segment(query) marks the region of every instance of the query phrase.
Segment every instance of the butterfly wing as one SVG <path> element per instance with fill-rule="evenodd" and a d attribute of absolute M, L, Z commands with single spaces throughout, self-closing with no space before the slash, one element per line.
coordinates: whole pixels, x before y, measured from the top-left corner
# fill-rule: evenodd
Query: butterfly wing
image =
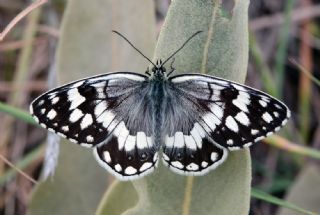
<path fill-rule="evenodd" d="M 204 130 L 196 123 L 193 129 L 189 133 L 185 133 L 178 129 L 171 136 L 167 135 L 165 139 L 165 145 L 163 146 L 163 150 L 162 159 L 165 165 L 167 165 L 173 171 L 183 175 L 192 175 L 196 176 L 203 175 L 210 171 L 214 169 L 224 162 L 228 155 L 228 151 L 224 148 L 217 145 L 209 138 L 204 134 Z"/>
<path fill-rule="evenodd" d="M 186 100 L 191 104 L 192 110 L 188 110 L 194 113 L 200 126 L 211 139 L 220 146 L 225 147 L 231 150 L 236 150 L 245 147 L 247 147 L 280 129 L 287 121 L 290 116 L 290 112 L 284 104 L 276 99 L 262 92 L 246 86 L 236 83 L 211 76 L 194 74 L 179 75 L 169 79 L 180 96 Z"/>
<path fill-rule="evenodd" d="M 225 160 L 228 154 L 228 150 L 236 150 L 245 147 L 247 147 L 278 130 L 285 124 L 290 116 L 290 112 L 284 104 L 268 95 L 259 91 L 240 84 L 210 76 L 194 74 L 188 74 L 186 75 L 180 75 L 169 78 L 169 82 L 166 93 L 168 100 L 164 107 L 165 113 L 164 129 L 166 134 L 163 150 L 163 161 L 173 170 L 179 173 L 187 175 L 201 175 L 218 166 Z"/>
<path fill-rule="evenodd" d="M 191 102 L 187 96 L 181 93 L 181 90 L 173 84 L 168 83 L 166 89 L 166 97 L 167 101 L 165 102 L 163 107 L 164 111 L 164 117 L 163 128 L 165 136 L 164 138 L 163 153 L 162 159 L 165 165 L 175 172 L 185 175 L 202 175 L 206 173 L 210 170 L 214 169 L 224 162 L 228 155 L 228 150 L 215 143 L 206 132 L 207 126 L 203 126 L 199 123 L 201 122 L 200 117 L 202 113 L 198 108 L 197 104 Z"/>
<path fill-rule="evenodd" d="M 152 171 L 157 163 L 157 151 L 154 146 L 150 129 L 151 111 L 148 102 L 148 85 L 146 81 L 146 76 L 133 73 L 126 73 L 114 73 L 88 78 L 68 84 L 50 91 L 42 95 L 33 101 L 30 107 L 30 111 L 35 119 L 40 125 L 57 134 L 83 146 L 91 147 L 95 147 L 94 154 L 99 163 L 120 179 L 125 180 L 142 176 Z"/>

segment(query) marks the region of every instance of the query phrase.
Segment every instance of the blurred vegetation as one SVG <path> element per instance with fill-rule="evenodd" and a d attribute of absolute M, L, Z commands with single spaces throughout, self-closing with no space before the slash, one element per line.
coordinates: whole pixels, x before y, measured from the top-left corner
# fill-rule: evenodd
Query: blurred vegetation
<path fill-rule="evenodd" d="M 251 147 L 252 167 L 252 188 L 250 214 L 280 214 L 303 214 L 320 213 L 319 183 L 320 179 L 319 157 L 320 139 L 320 106 L 319 81 L 320 77 L 319 66 L 320 32 L 319 28 L 320 4 L 319 0 L 290 0 L 286 1 L 268 0 L 253 0 L 249 6 L 250 56 L 246 84 L 262 90 L 283 100 L 292 111 L 292 118 L 284 129 L 276 135 Z M 55 53 L 60 34 L 61 21 L 66 7 L 66 1 L 54 0 L 30 14 L 17 24 L 0 44 L 0 155 L 39 182 L 44 153 L 43 144 L 46 140 L 46 131 L 37 127 L 26 111 L 31 100 L 53 86 L 49 74 L 55 71 Z M 35 184 L 2 159 L 0 159 L 0 214 L 26 214 Z M 17 14 L 29 5 L 31 1 L 13 0 L 0 0 L 0 30 L 4 29 Z M 148 7 L 148 12 L 155 16 L 154 28 L 149 31 L 159 34 L 170 5 L 170 0 L 154 0 L 154 7 Z M 120 186 L 116 182 L 110 189 L 106 188 L 112 179 L 100 178 L 98 183 L 106 183 L 97 199 L 102 198 L 102 193 L 108 190 L 104 197 L 112 195 L 116 196 L 130 191 L 131 200 L 137 196 L 131 184 Z M 104 56 L 99 53 L 99 60 L 105 63 L 92 69 L 97 72 L 126 68 L 119 66 L 124 64 L 108 57 L 110 52 Z M 112 26 L 117 30 L 131 33 L 127 36 L 134 42 L 144 37 L 140 29 L 122 29 L 126 20 L 121 15 L 112 17 L 119 26 Z M 224 17 L 231 17 L 234 1 L 223 1 Z M 148 56 L 152 56 L 153 42 L 141 48 Z M 132 70 L 137 70 L 143 61 L 135 54 L 138 61 Z M 117 48 L 121 55 L 126 55 L 124 44 Z M 84 17 L 90 17 L 83 8 L 81 22 L 87 21 Z M 63 187 L 68 193 L 79 194 L 69 187 Z M 121 214 L 123 208 L 117 208 L 115 204 L 108 205 L 116 207 L 113 211 Z M 118 7 L 125 8 L 130 6 L 122 0 Z M 105 42 L 101 49 L 110 46 L 106 35 Z M 98 207 L 99 202 L 88 203 L 93 208 Z M 58 183 L 71 178 L 66 177 L 58 180 L 52 177 Z M 97 214 L 105 209 L 105 205 L 100 205 Z M 79 49 L 80 55 L 91 47 Z M 101 32 L 108 31 L 107 26 L 101 26 Z M 71 80 L 77 76 L 65 77 L 63 81 Z M 83 29 L 82 34 L 92 33 L 87 29 Z M 145 9 L 145 4 L 138 1 L 141 8 Z M 126 206 L 131 206 L 136 203 L 128 201 Z M 88 182 L 78 180 L 75 185 Z M 91 59 L 83 59 L 83 65 Z M 101 176 L 105 173 L 89 173 Z M 107 63 L 100 59 L 109 59 Z"/>

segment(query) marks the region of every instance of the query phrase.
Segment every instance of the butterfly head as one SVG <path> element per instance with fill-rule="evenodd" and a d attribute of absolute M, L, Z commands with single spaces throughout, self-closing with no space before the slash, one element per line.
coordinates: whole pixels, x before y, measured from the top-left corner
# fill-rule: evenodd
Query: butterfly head
<path fill-rule="evenodd" d="M 152 69 L 152 77 L 156 80 L 163 80 L 167 78 L 166 70 L 161 60 L 157 60 L 156 63 Z"/>

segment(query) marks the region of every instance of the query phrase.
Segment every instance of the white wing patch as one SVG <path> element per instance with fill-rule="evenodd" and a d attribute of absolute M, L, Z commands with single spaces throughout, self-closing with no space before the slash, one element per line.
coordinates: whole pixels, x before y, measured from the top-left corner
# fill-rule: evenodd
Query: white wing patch
<path fill-rule="evenodd" d="M 239 130 L 238 124 L 237 123 L 232 116 L 228 116 L 226 119 L 226 127 L 227 127 L 231 130 L 235 132 L 238 132 Z"/>
<path fill-rule="evenodd" d="M 215 168 L 221 164 L 226 158 L 228 154 L 228 150 L 218 146 L 216 146 L 213 142 L 208 140 L 205 129 L 199 124 L 196 122 L 191 130 L 189 135 L 184 134 L 180 131 L 175 132 L 174 136 L 166 136 L 164 150 L 162 159 L 165 165 L 166 165 L 173 171 L 183 175 L 192 175 L 196 176 L 205 174 L 209 171 Z"/>

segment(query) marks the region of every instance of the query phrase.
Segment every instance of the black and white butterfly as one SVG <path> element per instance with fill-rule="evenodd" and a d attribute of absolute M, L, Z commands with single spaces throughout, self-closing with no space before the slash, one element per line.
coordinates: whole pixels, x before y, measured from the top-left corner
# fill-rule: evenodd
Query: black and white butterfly
<path fill-rule="evenodd" d="M 118 72 L 106 74 L 79 80 L 52 90 L 35 99 L 30 106 L 30 111 L 36 121 L 43 127 L 79 145 L 93 148 L 95 157 L 101 166 L 107 169 L 120 180 L 126 180 L 139 178 L 152 172 L 158 164 L 160 151 L 162 151 L 161 158 L 166 165 L 172 170 L 183 175 L 202 175 L 220 165 L 227 158 L 229 150 L 237 150 L 247 147 L 280 129 L 287 121 L 290 116 L 290 111 L 283 103 L 262 92 L 237 83 L 208 75 L 188 74 L 170 76 L 174 69 L 167 73 L 164 65 L 177 51 L 162 63 L 159 59 L 154 65 L 151 72 L 146 71 L 146 75 L 128 72 Z M 178 51 L 194 36 L 200 32 L 197 32 L 184 43 Z"/>

